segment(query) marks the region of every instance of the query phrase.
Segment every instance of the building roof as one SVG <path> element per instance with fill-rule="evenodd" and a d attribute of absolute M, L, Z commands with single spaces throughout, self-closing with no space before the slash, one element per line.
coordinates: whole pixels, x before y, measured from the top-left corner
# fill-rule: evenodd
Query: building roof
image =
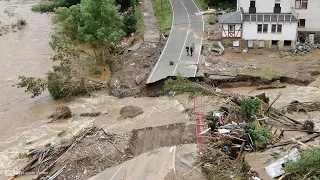
<path fill-rule="evenodd" d="M 221 15 L 218 16 L 219 23 L 224 24 L 241 24 L 242 22 L 241 16 L 241 12 L 239 11 L 235 11 L 237 12 L 232 12 L 227 14 Z"/>

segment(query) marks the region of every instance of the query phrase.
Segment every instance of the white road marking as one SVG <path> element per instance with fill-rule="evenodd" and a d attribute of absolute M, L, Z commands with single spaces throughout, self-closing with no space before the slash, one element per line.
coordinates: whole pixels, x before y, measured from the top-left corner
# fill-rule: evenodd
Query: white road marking
<path fill-rule="evenodd" d="M 169 153 L 171 153 L 173 149 L 174 146 L 173 146 L 169 149 Z"/>
<path fill-rule="evenodd" d="M 120 167 L 110 179 L 111 180 L 114 178 L 123 166 L 124 165 L 120 166 Z"/>
<path fill-rule="evenodd" d="M 199 52 L 198 56 L 198 60 L 196 64 L 197 66 L 199 63 L 201 55 L 202 57 L 201 51 L 203 38 L 202 36 L 201 40 Z M 194 76 L 195 78 L 196 76 L 197 70 L 196 69 Z"/>
<path fill-rule="evenodd" d="M 194 1 L 195 0 L 192 0 L 194 4 L 197 8 L 200 14 L 200 10 L 197 5 Z M 203 15 L 201 15 L 203 27 L 203 32 L 204 30 L 204 24 Z"/>
<path fill-rule="evenodd" d="M 173 150 L 174 148 L 173 157 L 173 165 L 174 173 L 176 171 L 175 168 L 175 160 L 176 150 L 176 146 L 174 146 Z"/>
<path fill-rule="evenodd" d="M 184 7 L 187 13 L 188 18 L 188 22 L 187 35 L 186 35 L 184 43 L 179 57 L 175 68 L 173 72 L 173 76 L 175 76 L 177 68 L 183 52 L 185 47 L 186 42 L 188 37 L 190 24 L 190 17 L 188 12 L 187 9 L 182 1 L 180 1 Z"/>
<path fill-rule="evenodd" d="M 200 56 L 199 54 L 197 64 L 198 65 L 201 54 L 201 50 L 202 46 L 203 37 L 201 38 L 200 51 L 199 49 L 200 53 L 199 52 Z M 203 28 L 202 28 L 204 32 L 204 24 L 203 15 L 201 15 Z M 197 8 L 199 13 L 200 13 L 200 10 L 196 3 L 195 4 L 194 0 L 192 0 L 194 4 Z M 198 67 L 197 69 L 196 67 L 196 70 L 194 76 L 195 78 L 197 71 Z"/>
<path fill-rule="evenodd" d="M 168 43 L 169 43 L 171 35 L 172 29 L 173 29 L 174 19 L 174 11 L 173 6 L 171 0 L 169 0 L 170 4 L 171 4 L 172 12 L 172 22 L 170 31 L 168 40 L 167 41 L 164 47 L 162 52 L 161 53 L 160 57 L 158 58 L 157 62 L 152 71 L 150 75 L 149 76 L 148 81 L 147 79 L 147 84 L 149 83 L 152 76 L 155 70 L 159 63 L 164 52 L 166 48 Z"/>

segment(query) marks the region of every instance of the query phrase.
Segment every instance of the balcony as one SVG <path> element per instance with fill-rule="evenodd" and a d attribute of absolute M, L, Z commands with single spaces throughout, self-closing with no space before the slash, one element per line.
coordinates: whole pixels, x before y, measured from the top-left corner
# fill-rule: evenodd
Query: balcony
<path fill-rule="evenodd" d="M 295 16 L 289 13 L 278 14 L 270 13 L 258 13 L 254 14 L 243 14 L 243 21 L 246 22 L 297 22 L 297 20 Z"/>

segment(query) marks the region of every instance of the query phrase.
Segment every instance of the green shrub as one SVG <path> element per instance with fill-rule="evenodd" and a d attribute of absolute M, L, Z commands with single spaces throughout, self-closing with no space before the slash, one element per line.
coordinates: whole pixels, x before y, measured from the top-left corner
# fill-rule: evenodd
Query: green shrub
<path fill-rule="evenodd" d="M 258 148 L 258 143 L 260 142 L 264 145 L 268 144 L 273 139 L 273 135 L 271 129 L 264 125 L 260 126 L 258 121 L 254 121 L 250 123 L 248 123 L 245 127 L 245 131 L 250 134 L 252 140 L 254 144 L 252 145 L 255 147 L 253 147 L 256 151 Z"/>
<path fill-rule="evenodd" d="M 320 148 L 313 148 L 315 149 L 308 150 L 304 150 L 300 152 L 300 157 L 297 162 L 296 160 L 295 162 L 293 161 L 286 163 L 284 168 L 287 174 L 288 173 L 293 173 L 294 178 L 292 179 L 302 179 L 304 175 L 305 175 L 311 171 L 311 170 L 315 172 L 313 178 L 312 176 L 308 179 L 316 179 L 316 175 L 320 175 Z"/>
<path fill-rule="evenodd" d="M 292 161 L 285 164 L 285 171 L 288 173 L 292 173 L 300 175 L 302 175 L 306 174 L 312 170 L 320 170 L 320 148 L 313 148 L 315 149 L 308 150 L 304 150 L 300 152 L 300 159 L 299 157 L 298 161 Z"/>
<path fill-rule="evenodd" d="M 124 18 L 124 25 L 123 29 L 127 35 L 128 36 L 132 33 L 134 33 L 136 31 L 137 27 L 137 23 L 138 21 L 134 14 L 129 13 L 125 15 Z"/>
<path fill-rule="evenodd" d="M 185 92 L 189 92 L 193 93 L 201 91 L 200 90 L 196 83 L 190 81 L 186 78 L 185 78 L 180 75 L 178 75 L 176 79 L 169 79 L 166 81 L 164 86 L 164 90 L 169 91 L 173 91 L 177 93 L 175 94 L 181 94 Z"/>
<path fill-rule="evenodd" d="M 56 7 L 56 3 L 52 1 L 43 1 L 39 3 L 33 6 L 32 6 L 31 10 L 35 12 L 39 12 L 43 13 L 48 12 L 53 12 L 53 11 Z"/>
<path fill-rule="evenodd" d="M 35 12 L 45 13 L 46 12 L 53 12 L 55 8 L 62 7 L 69 7 L 73 5 L 75 5 L 81 2 L 81 0 L 56 0 L 54 1 L 42 1 L 32 7 L 31 10 Z"/>
<path fill-rule="evenodd" d="M 249 98 L 245 99 L 239 101 L 240 104 L 242 117 L 246 122 L 250 122 L 254 120 L 253 115 L 257 115 L 259 111 L 261 104 L 261 100 L 260 100 L 257 98 L 251 99 L 253 98 Z"/>
<path fill-rule="evenodd" d="M 94 75 L 100 75 L 101 77 L 102 71 L 101 70 L 95 67 L 94 66 L 91 70 Z"/>

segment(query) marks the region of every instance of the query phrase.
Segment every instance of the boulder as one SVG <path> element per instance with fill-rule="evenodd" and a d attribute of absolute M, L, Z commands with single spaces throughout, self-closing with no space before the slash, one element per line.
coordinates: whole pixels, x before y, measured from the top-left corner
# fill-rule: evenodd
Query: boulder
<path fill-rule="evenodd" d="M 54 121 L 62 119 L 66 119 L 72 117 L 71 111 L 69 107 L 68 106 L 64 106 L 62 105 L 58 107 L 54 110 L 54 111 L 52 115 L 49 116 L 50 119 L 51 117 L 53 122 Z"/>
<path fill-rule="evenodd" d="M 129 105 L 130 106 L 124 106 L 120 111 L 120 112 L 121 115 L 119 119 L 126 119 L 128 117 L 132 118 L 137 116 L 138 115 L 143 113 L 143 109 L 141 107 Z"/>

